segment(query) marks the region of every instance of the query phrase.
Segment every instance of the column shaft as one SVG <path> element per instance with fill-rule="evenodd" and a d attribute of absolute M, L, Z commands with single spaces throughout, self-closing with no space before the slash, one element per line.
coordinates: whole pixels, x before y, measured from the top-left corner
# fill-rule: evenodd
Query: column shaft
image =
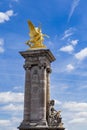
<path fill-rule="evenodd" d="M 30 109 L 29 110 L 30 106 L 29 108 L 30 103 L 29 105 L 30 101 L 30 70 L 28 69 L 26 69 L 25 82 L 25 87 L 24 100 L 24 121 L 29 121 L 29 117 Z"/>
<path fill-rule="evenodd" d="M 43 117 L 42 120 L 45 121 L 46 121 L 46 68 L 43 67 L 41 68 L 42 72 L 41 81 L 42 87 L 41 85 L 42 89 L 42 107 L 43 111 L 42 109 L 43 115 L 42 113 Z"/>

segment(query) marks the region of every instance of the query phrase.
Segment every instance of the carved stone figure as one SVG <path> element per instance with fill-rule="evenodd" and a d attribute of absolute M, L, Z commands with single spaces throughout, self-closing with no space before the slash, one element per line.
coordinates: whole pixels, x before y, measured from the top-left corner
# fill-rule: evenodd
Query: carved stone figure
<path fill-rule="evenodd" d="M 48 125 L 51 127 L 59 127 L 63 128 L 63 123 L 61 121 L 61 114 L 60 116 L 61 111 L 56 111 L 54 108 L 54 100 L 51 100 L 49 104 L 49 112 L 48 121 Z"/>

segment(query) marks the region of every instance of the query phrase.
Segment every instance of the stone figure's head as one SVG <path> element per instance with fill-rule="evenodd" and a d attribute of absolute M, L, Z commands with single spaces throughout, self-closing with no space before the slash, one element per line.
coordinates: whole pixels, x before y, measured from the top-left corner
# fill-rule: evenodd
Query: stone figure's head
<path fill-rule="evenodd" d="M 54 100 L 51 100 L 50 103 L 51 106 L 54 106 L 55 102 Z"/>

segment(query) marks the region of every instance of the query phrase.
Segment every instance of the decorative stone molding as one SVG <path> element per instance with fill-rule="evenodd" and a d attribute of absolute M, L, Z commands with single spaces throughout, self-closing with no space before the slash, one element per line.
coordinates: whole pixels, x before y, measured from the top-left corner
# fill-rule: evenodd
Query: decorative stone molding
<path fill-rule="evenodd" d="M 24 64 L 23 66 L 25 70 L 30 70 L 32 66 L 29 64 Z"/>
<path fill-rule="evenodd" d="M 52 71 L 53 70 L 49 67 L 47 67 L 47 73 L 51 73 Z"/>

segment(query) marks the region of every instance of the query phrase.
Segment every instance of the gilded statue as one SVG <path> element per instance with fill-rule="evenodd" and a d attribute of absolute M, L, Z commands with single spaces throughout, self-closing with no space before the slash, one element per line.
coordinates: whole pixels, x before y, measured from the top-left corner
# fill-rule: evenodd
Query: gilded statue
<path fill-rule="evenodd" d="M 28 21 L 28 24 L 30 32 L 29 31 L 30 41 L 29 39 L 26 43 L 30 48 L 31 49 L 45 48 L 47 47 L 43 44 L 44 39 L 44 35 L 45 36 L 49 37 L 47 35 L 42 33 L 42 31 L 40 27 L 35 27 L 31 21 Z"/>

